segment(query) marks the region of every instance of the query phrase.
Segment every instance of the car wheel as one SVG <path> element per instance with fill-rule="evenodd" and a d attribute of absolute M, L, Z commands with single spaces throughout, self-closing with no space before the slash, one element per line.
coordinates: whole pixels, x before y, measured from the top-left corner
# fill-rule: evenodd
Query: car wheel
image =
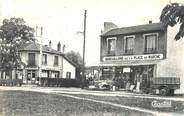
<path fill-rule="evenodd" d="M 163 88 L 161 88 L 159 92 L 160 92 L 160 95 L 165 96 L 167 95 L 168 91 L 169 90 L 165 87 Z"/>

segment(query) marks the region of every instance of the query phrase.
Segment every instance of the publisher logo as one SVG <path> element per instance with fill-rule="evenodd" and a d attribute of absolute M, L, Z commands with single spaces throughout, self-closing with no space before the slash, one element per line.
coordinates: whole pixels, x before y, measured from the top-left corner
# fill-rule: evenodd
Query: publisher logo
<path fill-rule="evenodd" d="M 153 106 L 151 107 L 160 108 L 165 108 L 173 106 L 171 105 L 171 101 L 159 101 L 153 100 L 155 101 L 152 101 L 151 105 Z"/>

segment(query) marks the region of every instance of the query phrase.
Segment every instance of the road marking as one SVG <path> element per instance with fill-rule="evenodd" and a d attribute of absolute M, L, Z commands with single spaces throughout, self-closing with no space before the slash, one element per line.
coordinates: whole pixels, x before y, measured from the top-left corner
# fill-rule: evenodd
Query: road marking
<path fill-rule="evenodd" d="M 145 96 L 140 94 L 140 95 L 125 93 L 126 94 L 121 93 L 123 94 L 113 92 L 111 93 L 107 92 L 103 93 L 102 92 L 98 92 L 84 91 L 86 92 L 80 91 L 65 91 L 67 90 L 63 91 L 56 91 L 52 90 L 55 92 L 60 93 L 64 93 L 79 94 L 87 95 L 100 96 L 116 96 L 125 97 L 140 98 L 152 99 L 161 100 L 167 100 L 178 101 L 182 101 L 183 103 L 184 99 L 184 98 L 175 98 L 163 97 L 152 95 L 154 96 Z"/>
<path fill-rule="evenodd" d="M 88 91 L 83 92 L 85 91 L 75 92 L 71 91 L 66 92 L 65 90 L 65 92 L 59 91 L 53 91 L 52 89 L 48 88 L 45 89 L 41 88 L 24 88 L 18 87 L 19 88 L 14 87 L 16 88 L 9 87 L 11 88 L 7 87 L 4 87 L 0 88 L 1 91 L 6 90 L 16 90 L 29 91 L 38 92 L 50 94 L 60 95 L 73 98 L 77 99 L 90 101 L 100 103 L 111 105 L 117 107 L 119 107 L 132 110 L 139 111 L 141 112 L 153 114 L 155 116 L 182 116 L 182 115 L 177 113 L 171 112 L 172 113 L 161 112 L 150 110 L 142 108 L 130 106 L 127 106 L 123 105 L 110 102 L 97 100 L 86 98 L 79 97 L 71 95 L 61 94 L 64 93 L 68 93 L 73 94 L 71 93 L 78 94 L 83 94 Z M 97 93 L 100 94 L 101 96 L 112 95 L 114 94 L 103 94 Z M 135 96 L 129 95 L 124 96 L 127 97 L 133 97 Z M 88 93 L 86 93 L 92 95 L 95 93 L 91 94 L 90 92 Z M 144 96 L 137 96 L 142 98 Z M 95 94 L 97 94 L 96 92 Z M 117 96 L 116 94 L 115 96 Z"/>
<path fill-rule="evenodd" d="M 172 112 L 168 113 L 164 112 L 160 112 L 146 109 L 137 107 L 129 106 L 127 106 L 115 103 L 104 101 L 103 101 L 92 99 L 80 97 L 75 96 L 71 95 L 61 94 L 55 93 L 57 95 L 59 95 L 72 98 L 81 100 L 92 101 L 93 102 L 105 104 L 117 107 L 119 107 L 132 110 L 146 113 L 153 114 L 153 116 L 181 116 L 179 115 L 183 116 L 180 114 L 179 114 Z M 51 93 L 53 94 L 55 94 L 53 93 Z"/>

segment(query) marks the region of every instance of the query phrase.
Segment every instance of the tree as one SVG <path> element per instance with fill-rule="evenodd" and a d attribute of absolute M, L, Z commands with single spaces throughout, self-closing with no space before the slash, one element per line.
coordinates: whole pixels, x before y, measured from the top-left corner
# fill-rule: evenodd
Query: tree
<path fill-rule="evenodd" d="M 80 84 L 82 85 L 80 85 L 82 88 L 87 85 L 87 82 L 85 77 L 83 78 L 81 74 L 81 73 L 83 70 L 83 60 L 79 53 L 74 51 L 70 51 L 66 53 L 66 57 L 69 59 L 78 66 L 76 71 L 76 75 L 78 79 L 79 79 L 81 83 Z"/>
<path fill-rule="evenodd" d="M 31 41 L 35 41 L 34 34 L 34 30 L 33 28 L 26 25 L 24 19 L 20 18 L 12 18 L 8 19 L 4 19 L 1 26 L 0 27 L 0 63 L 2 72 L 6 71 L 9 75 L 11 79 L 11 74 L 12 70 L 16 68 L 22 64 L 20 56 L 18 51 L 21 46 L 26 43 Z"/>
<path fill-rule="evenodd" d="M 176 3 L 172 3 L 167 5 L 163 8 L 160 18 L 160 21 L 163 23 L 164 27 L 164 29 L 167 29 L 168 26 L 171 26 L 172 27 L 176 25 L 176 24 L 180 24 L 180 26 L 179 30 L 176 35 L 175 38 L 175 40 L 177 40 L 181 39 L 184 35 L 184 5 L 182 4 Z"/>
<path fill-rule="evenodd" d="M 78 65 L 78 67 L 82 70 L 83 65 L 83 61 L 82 58 L 78 52 L 72 51 L 70 51 L 66 53 L 66 57 L 68 58 L 73 62 Z"/>

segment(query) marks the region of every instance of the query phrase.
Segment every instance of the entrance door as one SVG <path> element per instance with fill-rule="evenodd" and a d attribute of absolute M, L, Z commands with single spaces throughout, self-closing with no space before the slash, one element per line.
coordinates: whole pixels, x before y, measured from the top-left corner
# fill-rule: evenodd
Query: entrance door
<path fill-rule="evenodd" d="M 27 83 L 30 84 L 34 84 L 36 80 L 36 71 L 34 70 L 31 70 L 27 71 Z"/>

